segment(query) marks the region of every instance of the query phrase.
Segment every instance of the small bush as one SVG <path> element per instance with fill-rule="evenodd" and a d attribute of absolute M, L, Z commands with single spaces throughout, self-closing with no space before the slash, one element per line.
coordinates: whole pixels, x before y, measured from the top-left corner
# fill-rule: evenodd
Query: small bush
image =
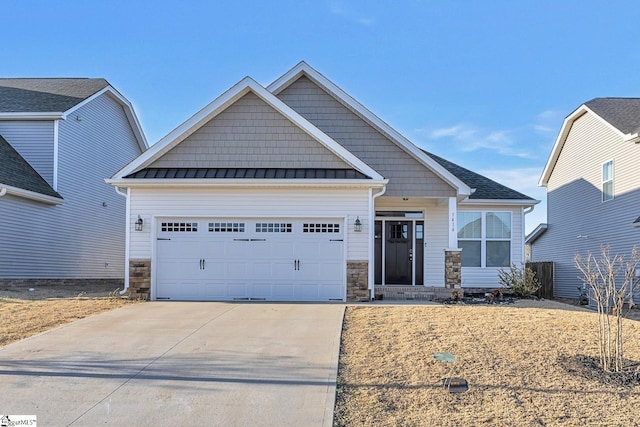
<path fill-rule="evenodd" d="M 499 269 L 499 276 L 500 284 L 510 290 L 514 294 L 519 297 L 529 298 L 536 294 L 541 285 L 535 276 L 535 272 L 528 268 L 518 268 L 515 264 L 511 264 L 509 270 Z"/>

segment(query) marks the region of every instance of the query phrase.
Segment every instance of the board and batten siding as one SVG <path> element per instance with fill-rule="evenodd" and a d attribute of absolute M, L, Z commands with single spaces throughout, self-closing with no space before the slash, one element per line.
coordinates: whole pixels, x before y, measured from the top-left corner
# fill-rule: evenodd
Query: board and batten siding
<path fill-rule="evenodd" d="M 554 295 L 558 297 L 575 298 L 579 296 L 578 287 L 582 284 L 574 260 L 576 252 L 585 256 L 589 252 L 599 256 L 601 245 L 610 245 L 612 254 L 629 255 L 632 247 L 640 244 L 640 229 L 632 227 L 633 221 L 640 216 L 640 186 L 637 170 L 640 159 L 640 145 L 626 141 L 609 126 L 589 112 L 575 120 L 567 137 L 547 185 L 547 231 L 534 241 L 531 250 L 532 261 L 554 261 Z M 614 200 L 602 202 L 601 180 L 602 176 L 602 164 L 613 159 L 614 167 Z"/>
<path fill-rule="evenodd" d="M 49 184 L 53 186 L 54 180 L 54 121 L 0 121 L 0 133 L 11 145 Z"/>
<path fill-rule="evenodd" d="M 466 205 L 462 204 L 458 206 L 458 212 L 511 212 L 511 246 L 510 261 L 518 267 L 522 267 L 525 260 L 524 253 L 524 209 L 520 206 L 515 207 L 511 206 L 487 205 Z M 499 270 L 509 268 L 509 266 L 502 267 L 462 267 L 462 287 L 483 288 L 499 288 Z"/>
<path fill-rule="evenodd" d="M 416 197 L 451 197 L 456 195 L 456 190 L 366 121 L 326 92 L 306 77 L 303 76 L 277 95 L 281 100 L 325 133 L 390 181 L 385 192 L 385 196 Z"/>
<path fill-rule="evenodd" d="M 348 260 L 357 261 L 368 259 L 369 222 L 368 217 L 369 189 L 345 188 L 325 188 L 321 189 L 303 188 L 182 188 L 178 189 L 168 188 L 157 189 L 145 188 L 130 188 L 130 220 L 132 227 L 130 238 L 130 259 L 151 259 L 154 245 L 153 239 L 154 233 L 153 217 L 200 218 L 321 218 L 346 218 L 344 226 Z M 133 226 L 139 215 L 142 217 L 145 225 L 142 232 L 133 231 Z M 362 223 L 362 232 L 353 232 L 353 224 L 358 216 Z"/>
<path fill-rule="evenodd" d="M 3 220 L 2 239 L 0 246 L 0 278 L 89 279 L 93 278 L 120 279 L 124 277 L 125 239 L 125 198 L 117 194 L 112 186 L 105 183 L 104 179 L 110 176 L 141 153 L 138 145 L 121 105 L 105 94 L 82 106 L 66 119 L 59 122 L 59 148 L 58 191 L 64 199 L 64 204 L 53 206 L 10 196 L 0 197 L 0 216 Z"/>
<path fill-rule="evenodd" d="M 335 168 L 340 169 L 351 168 L 346 163 L 253 93 L 248 93 L 200 128 L 171 150 L 150 165 L 150 167 L 209 168 L 213 167 L 250 168 Z"/>

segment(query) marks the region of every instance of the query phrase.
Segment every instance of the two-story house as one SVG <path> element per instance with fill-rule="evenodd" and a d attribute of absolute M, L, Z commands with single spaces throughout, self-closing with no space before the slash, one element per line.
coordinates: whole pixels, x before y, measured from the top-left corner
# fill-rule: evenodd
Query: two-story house
<path fill-rule="evenodd" d="M 76 78 L 1 78 L 0 83 L 0 283 L 68 283 L 86 280 L 106 280 L 121 284 L 124 273 L 125 243 L 124 217 L 126 200 L 103 180 L 146 150 L 147 144 L 131 103 L 104 79 Z"/>
<path fill-rule="evenodd" d="M 578 298 L 581 283 L 574 261 L 577 252 L 585 256 L 589 252 L 599 257 L 601 245 L 610 245 L 612 254 L 629 256 L 633 247 L 640 243 L 640 182 L 638 178 L 638 167 L 640 156 L 640 98 L 597 98 L 583 104 L 566 118 L 538 183 L 547 189 L 547 224 L 542 224 L 527 237 L 527 243 L 531 245 L 531 260 L 536 261 L 554 261 L 554 294 L 559 297 Z"/>

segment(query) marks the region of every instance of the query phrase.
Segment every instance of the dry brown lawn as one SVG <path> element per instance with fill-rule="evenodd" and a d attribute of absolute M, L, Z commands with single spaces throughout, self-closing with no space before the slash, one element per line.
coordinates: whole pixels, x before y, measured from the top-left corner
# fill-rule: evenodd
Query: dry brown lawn
<path fill-rule="evenodd" d="M 0 287 L 0 347 L 59 326 L 93 315 L 138 302 L 120 296 L 118 290 L 107 288 L 103 285 L 77 287 L 69 286 L 50 287 L 46 286 L 8 286 Z"/>
<path fill-rule="evenodd" d="M 597 356 L 596 314 L 589 310 L 555 302 L 521 301 L 509 306 L 482 305 L 422 306 L 348 306 L 345 314 L 338 377 L 338 388 L 334 424 L 340 426 L 471 426 L 483 425 L 504 426 L 640 426 L 640 387 L 639 383 L 623 385 L 606 376 L 594 377 L 596 371 L 585 368 L 576 358 L 582 356 Z M 635 363 L 640 362 L 640 321 L 627 319 L 624 326 L 626 358 Z M 442 384 L 443 378 L 462 377 L 468 381 L 469 390 L 463 393 L 450 393 Z M 457 363 L 436 362 L 434 354 L 448 351 L 457 357 Z"/>

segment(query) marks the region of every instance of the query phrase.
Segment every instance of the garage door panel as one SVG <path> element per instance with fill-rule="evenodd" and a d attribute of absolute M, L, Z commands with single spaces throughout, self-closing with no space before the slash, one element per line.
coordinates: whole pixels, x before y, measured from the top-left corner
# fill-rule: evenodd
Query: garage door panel
<path fill-rule="evenodd" d="M 159 233 L 156 254 L 156 294 L 157 298 L 215 300 L 256 299 L 291 301 L 343 300 L 345 293 L 345 261 L 341 227 L 338 220 L 279 220 L 264 219 L 239 221 L 231 219 L 190 221 L 200 231 L 189 233 Z"/>

